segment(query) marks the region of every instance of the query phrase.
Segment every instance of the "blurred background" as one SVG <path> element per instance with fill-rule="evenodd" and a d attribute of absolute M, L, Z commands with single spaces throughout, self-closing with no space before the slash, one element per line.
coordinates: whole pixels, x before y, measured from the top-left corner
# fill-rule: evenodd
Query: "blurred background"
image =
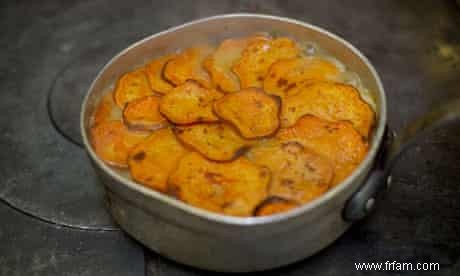
<path fill-rule="evenodd" d="M 80 144 L 78 120 L 81 101 L 90 83 L 102 66 L 118 52 L 141 38 L 191 20 L 218 14 L 238 12 L 262 13 L 289 17 L 320 26 L 348 40 L 368 57 L 382 78 L 389 104 L 389 126 L 397 132 L 432 107 L 460 96 L 460 7 L 455 0 L 433 1 L 306 0 L 260 1 L 140 1 L 136 0 L 124 1 L 95 0 L 77 1 L 44 0 L 40 1 L 4 0 L 0 3 L 0 101 L 0 216 L 0 275 L 194 275 L 213 274 L 176 264 L 146 249 L 123 234 L 106 213 L 102 192 Z M 356 224 L 335 243 L 315 256 L 290 266 L 265 273 L 271 275 L 415 275 L 460 275 L 460 122 L 456 122 L 427 136 L 398 163 L 391 188 L 372 216 Z M 442 270 L 431 272 L 356 272 L 354 262 L 439 262 Z"/>

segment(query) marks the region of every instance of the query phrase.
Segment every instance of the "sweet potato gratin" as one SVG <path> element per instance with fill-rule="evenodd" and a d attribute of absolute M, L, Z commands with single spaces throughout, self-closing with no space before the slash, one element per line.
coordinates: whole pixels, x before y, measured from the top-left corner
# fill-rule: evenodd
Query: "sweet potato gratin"
<path fill-rule="evenodd" d="M 153 59 L 144 65 L 120 76 L 114 90 L 101 99 L 92 118 L 91 143 L 97 155 L 109 165 L 128 169 L 133 180 L 140 184 L 197 207 L 230 216 L 265 216 L 287 211 L 312 201 L 343 181 L 363 160 L 368 150 L 368 143 L 375 121 L 375 114 L 369 102 L 365 100 L 365 90 L 356 78 L 352 86 L 349 82 L 350 73 L 343 64 L 319 51 L 305 51 L 301 44 L 287 37 L 274 37 L 258 34 L 253 36 L 233 38 L 222 41 L 219 45 L 199 45 Z"/>

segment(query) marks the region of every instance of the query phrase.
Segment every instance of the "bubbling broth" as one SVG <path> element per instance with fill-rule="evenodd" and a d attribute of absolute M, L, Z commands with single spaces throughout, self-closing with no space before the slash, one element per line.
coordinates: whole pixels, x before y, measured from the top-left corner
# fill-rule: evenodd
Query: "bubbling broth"
<path fill-rule="evenodd" d="M 199 44 L 147 60 L 141 60 L 138 67 L 120 76 L 101 98 L 91 120 L 90 138 L 92 146 L 98 156 L 124 177 L 129 178 L 139 184 L 205 210 L 231 216 L 266 216 L 288 211 L 308 203 L 321 196 L 349 176 L 366 156 L 370 137 L 375 123 L 375 102 L 357 74 L 348 70 L 347 66 L 313 42 L 299 42 L 287 37 L 272 37 L 265 33 L 258 33 L 250 36 L 230 38 L 214 43 Z"/>

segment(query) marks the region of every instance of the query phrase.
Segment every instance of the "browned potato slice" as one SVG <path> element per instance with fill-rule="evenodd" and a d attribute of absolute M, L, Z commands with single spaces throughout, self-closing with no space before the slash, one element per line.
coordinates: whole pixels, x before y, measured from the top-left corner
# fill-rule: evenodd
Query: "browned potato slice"
<path fill-rule="evenodd" d="M 290 141 L 296 141 L 309 148 L 331 161 L 334 168 L 334 178 L 332 182 L 334 186 L 339 183 L 352 173 L 353 171 L 360 163 L 364 159 L 368 149 L 367 143 L 363 141 L 362 137 L 353 127 L 349 122 L 342 121 L 338 122 L 331 122 L 312 116 L 304 116 L 298 120 L 296 124 L 289 128 L 284 129 L 280 129 L 276 137 L 283 143 Z"/>
<path fill-rule="evenodd" d="M 168 55 L 155 59 L 145 66 L 145 71 L 149 81 L 150 87 L 153 91 L 157 93 L 164 94 L 168 93 L 174 86 L 163 78 L 163 71 L 166 63 L 176 56 L 174 55 Z"/>
<path fill-rule="evenodd" d="M 116 103 L 120 108 L 124 108 L 125 104 L 133 100 L 147 96 L 152 95 L 152 92 L 146 75 L 144 69 L 137 69 L 137 70 L 126 73 L 119 79 L 114 93 L 114 98 Z"/>
<path fill-rule="evenodd" d="M 299 91 L 295 94 L 286 98 L 283 103 L 281 118 L 281 123 L 283 127 L 291 126 L 301 117 L 306 114 L 316 116 L 331 121 L 350 121 L 355 128 L 363 137 L 368 137 L 374 122 L 374 114 L 372 109 L 361 97 L 359 93 L 353 86 L 330 82 L 318 82 L 299 88 Z"/>
<path fill-rule="evenodd" d="M 166 126 L 168 123 L 166 119 L 159 111 L 159 106 L 160 98 L 156 96 L 147 96 L 142 98 L 134 100 L 126 104 L 126 105 L 123 111 L 123 118 L 124 122 L 128 127 L 132 129 L 143 130 L 154 130 Z"/>
<path fill-rule="evenodd" d="M 199 124 L 183 127 L 177 127 L 175 130 L 177 137 L 185 144 L 191 147 L 202 154 L 209 159 L 219 161 L 233 160 L 242 154 L 253 142 L 243 138 L 230 126 L 224 123 L 216 123 L 214 124 Z"/>
<path fill-rule="evenodd" d="M 240 90 L 240 83 L 238 78 L 232 71 L 232 67 L 238 59 L 239 60 L 243 51 L 250 43 L 258 41 L 266 41 L 267 37 L 260 35 L 256 36 L 237 39 L 228 39 L 223 41 L 216 50 L 216 51 L 206 58 L 203 64 L 205 68 L 209 73 L 213 82 L 215 83 L 218 88 L 226 92 L 235 92 Z"/>
<path fill-rule="evenodd" d="M 254 211 L 254 215 L 257 216 L 267 216 L 279 213 L 285 212 L 289 210 L 293 209 L 299 206 L 299 204 L 291 200 L 288 200 L 283 198 L 271 196 L 266 199 L 257 206 Z"/>
<path fill-rule="evenodd" d="M 176 171 L 170 176 L 169 185 L 175 196 L 187 203 L 211 211 L 236 216 L 250 216 L 257 205 L 260 202 L 267 196 L 267 190 L 270 179 L 270 173 L 268 169 L 256 165 L 252 163 L 245 158 L 241 157 L 231 162 L 221 163 L 210 161 L 203 157 L 198 153 L 192 152 L 182 158 Z"/>
<path fill-rule="evenodd" d="M 260 40 L 250 43 L 243 52 L 241 58 L 233 65 L 233 70 L 240 80 L 240 84 L 242 88 L 255 87 L 263 87 L 263 82 L 271 65 L 278 60 L 293 58 L 300 54 L 300 49 L 295 42 L 287 38 L 278 38 L 273 40 Z"/>
<path fill-rule="evenodd" d="M 148 136 L 147 133 L 129 131 L 121 121 L 107 121 L 95 125 L 90 129 L 91 137 L 91 142 L 94 149 L 99 158 L 111 165 L 121 167 L 126 167 L 129 150 Z"/>
<path fill-rule="evenodd" d="M 102 97 L 94 113 L 93 118 L 92 125 L 94 125 L 109 121 L 122 119 L 121 118 L 121 111 L 115 103 L 113 97 L 113 93 L 108 93 Z"/>
<path fill-rule="evenodd" d="M 222 97 L 223 94 L 215 90 L 202 87 L 196 83 L 191 81 L 189 81 L 175 88 L 162 98 L 160 105 L 160 112 L 164 115 L 171 121 L 177 124 L 187 124 L 199 122 L 214 122 L 219 120 L 213 111 L 213 105 L 214 101 Z"/>
<path fill-rule="evenodd" d="M 288 141 L 283 143 L 271 142 L 265 142 L 251 149 L 248 155 L 249 159 L 255 163 L 270 169 L 272 173 L 272 180 L 269 191 L 270 195 L 281 197 L 303 203 L 308 202 L 318 197 L 327 191 L 333 178 L 333 169 L 330 161 L 295 141 Z"/>
<path fill-rule="evenodd" d="M 156 131 L 150 136 L 131 150 L 129 154 L 128 162 L 131 175 L 134 180 L 146 186 L 161 192 L 166 192 L 167 188 L 167 180 L 170 174 L 177 166 L 179 160 L 186 152 L 186 151 L 176 138 L 170 128 L 165 128 Z"/>
<path fill-rule="evenodd" d="M 234 93 L 228 94 L 215 102 L 214 107 L 214 111 L 218 116 L 234 125 L 240 132 L 243 137 L 248 138 L 253 138 L 267 136 L 273 134 L 278 128 L 280 123 L 279 121 L 280 101 L 279 97 L 271 95 L 265 94 L 262 90 L 254 88 L 248 88 Z"/>
<path fill-rule="evenodd" d="M 171 82 L 176 85 L 180 85 L 184 83 L 188 80 L 195 80 L 203 86 L 207 88 L 212 88 L 213 85 L 209 76 L 202 66 L 204 59 L 211 53 L 213 49 L 208 46 L 199 46 L 195 47 L 186 49 L 177 55 L 166 64 L 164 71 L 164 77 Z"/>
<path fill-rule="evenodd" d="M 340 72 L 336 65 L 324 59 L 316 57 L 299 57 L 297 58 L 281 60 L 274 63 L 270 68 L 267 76 L 264 81 L 264 90 L 268 93 L 277 95 L 284 98 L 286 96 L 290 95 L 294 88 L 308 82 L 323 80 L 334 80 L 338 78 Z"/>

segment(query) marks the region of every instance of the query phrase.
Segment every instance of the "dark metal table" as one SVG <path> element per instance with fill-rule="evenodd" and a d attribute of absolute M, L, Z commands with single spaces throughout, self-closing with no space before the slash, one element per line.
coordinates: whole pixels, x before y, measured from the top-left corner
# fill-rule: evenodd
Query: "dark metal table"
<path fill-rule="evenodd" d="M 169 27 L 200 17 L 231 12 L 255 12 L 291 17 L 318 25 L 338 34 L 350 41 L 367 55 L 381 74 L 389 99 L 389 125 L 397 131 L 431 107 L 443 101 L 460 97 L 460 8 L 452 1 L 221 1 L 110 1 L 106 0 L 70 1 L 45 0 L 41 1 L 1 1 L 0 9 L 0 142 L 0 275 L 189 275 L 212 274 L 179 265 L 145 249 L 120 231 L 105 210 L 103 194 L 79 144 L 78 115 L 81 99 L 95 73 L 117 52 L 136 40 Z M 357 224 L 334 244 L 311 258 L 290 266 L 266 273 L 276 275 L 460 275 L 460 122 L 435 132 L 424 139 L 400 161 L 394 174 L 392 188 L 372 216 Z M 388 271 L 384 272 L 356 271 L 355 262 L 439 262 L 442 270 L 433 272 L 408 271 Z"/>

